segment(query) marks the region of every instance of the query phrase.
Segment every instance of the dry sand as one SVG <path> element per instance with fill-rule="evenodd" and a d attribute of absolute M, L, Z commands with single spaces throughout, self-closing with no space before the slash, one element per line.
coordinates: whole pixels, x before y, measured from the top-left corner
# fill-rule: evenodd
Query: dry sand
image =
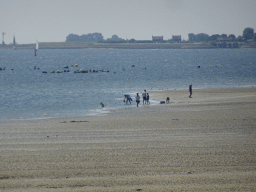
<path fill-rule="evenodd" d="M 180 90 L 149 92 L 151 97 L 160 101 L 169 96 L 172 103 L 156 106 L 144 105 L 114 111 L 106 116 L 96 117 L 83 117 L 60 119 L 0 121 L 0 191 L 256 191 L 256 88 L 231 88 L 229 89 L 210 89 L 194 90 L 192 98 L 188 98 L 188 90 Z"/>

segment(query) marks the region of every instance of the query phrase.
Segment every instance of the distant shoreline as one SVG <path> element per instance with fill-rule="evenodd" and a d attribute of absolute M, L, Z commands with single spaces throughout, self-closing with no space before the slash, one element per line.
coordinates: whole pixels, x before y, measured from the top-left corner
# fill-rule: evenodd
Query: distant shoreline
<path fill-rule="evenodd" d="M 39 49 L 85 49 L 89 48 L 94 49 L 94 48 L 109 49 L 222 49 L 207 43 L 98 43 L 78 42 L 39 42 Z M 15 46 L 15 49 L 35 49 L 36 44 L 19 44 Z M 256 48 L 256 46 L 251 45 L 247 44 L 242 44 L 238 46 L 240 47 L 238 48 Z M 13 49 L 13 45 L 0 45 L 0 49 Z"/>

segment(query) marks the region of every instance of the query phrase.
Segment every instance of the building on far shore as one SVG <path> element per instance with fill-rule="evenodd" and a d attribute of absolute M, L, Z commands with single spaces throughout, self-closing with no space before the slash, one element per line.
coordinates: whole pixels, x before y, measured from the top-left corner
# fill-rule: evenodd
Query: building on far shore
<path fill-rule="evenodd" d="M 152 36 L 152 39 L 153 43 L 159 43 L 163 42 L 163 36 Z"/>
<path fill-rule="evenodd" d="M 172 41 L 175 42 L 181 43 L 181 35 L 172 35 Z"/>

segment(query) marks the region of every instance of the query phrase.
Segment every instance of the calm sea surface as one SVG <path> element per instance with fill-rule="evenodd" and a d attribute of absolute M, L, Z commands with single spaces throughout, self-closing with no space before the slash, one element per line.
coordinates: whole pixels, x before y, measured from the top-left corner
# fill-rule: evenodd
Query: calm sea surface
<path fill-rule="evenodd" d="M 38 50 L 36 58 L 33 50 L 20 50 L 0 50 L 0 67 L 5 67 L 5 70 L 0 71 L 0 120 L 17 119 L 28 119 L 98 115 L 103 113 L 107 113 L 110 109 L 131 107 L 123 103 L 123 94 L 128 93 L 132 95 L 133 101 L 131 106 L 136 107 L 134 99 L 136 91 L 140 93 L 145 89 L 149 90 L 170 89 L 188 89 L 188 84 L 193 84 L 193 89 L 200 88 L 240 87 L 256 85 L 256 49 L 219 49 L 205 50 L 201 49 L 183 50 L 159 50 L 93 49 L 80 49 Z M 98 73 L 73 73 L 77 69 L 92 70 L 98 70 Z M 69 70 L 69 72 L 57 73 L 49 73 L 58 70 L 60 71 Z M 100 107 L 100 102 L 104 103 L 104 108 Z M 109 72 L 100 72 L 100 70 L 109 70 Z M 70 67 L 68 69 L 64 68 L 66 66 Z M 78 63 L 78 67 L 74 66 Z M 44 71 L 48 73 L 41 73 Z"/>

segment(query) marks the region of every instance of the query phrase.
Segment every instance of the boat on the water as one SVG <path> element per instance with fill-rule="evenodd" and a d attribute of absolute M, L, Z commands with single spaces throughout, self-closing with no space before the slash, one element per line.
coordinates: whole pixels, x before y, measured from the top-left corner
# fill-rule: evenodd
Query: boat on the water
<path fill-rule="evenodd" d="M 39 43 L 40 42 L 36 41 L 36 47 L 34 51 L 34 56 L 38 56 L 37 55 L 36 53 L 39 48 Z"/>

